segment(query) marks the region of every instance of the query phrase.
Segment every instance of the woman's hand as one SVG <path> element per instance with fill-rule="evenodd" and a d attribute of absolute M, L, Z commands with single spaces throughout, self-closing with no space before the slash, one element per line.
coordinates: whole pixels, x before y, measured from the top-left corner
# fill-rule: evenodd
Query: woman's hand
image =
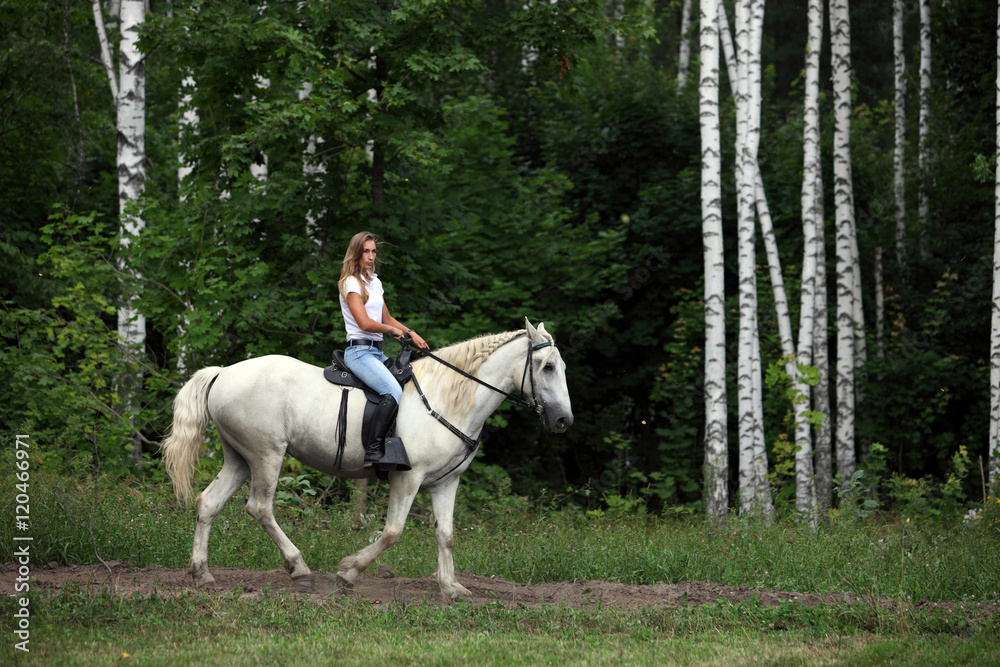
<path fill-rule="evenodd" d="M 414 343 L 418 348 L 425 349 L 429 349 L 429 346 L 424 340 L 421 336 L 414 331 L 410 330 L 408 333 Z"/>

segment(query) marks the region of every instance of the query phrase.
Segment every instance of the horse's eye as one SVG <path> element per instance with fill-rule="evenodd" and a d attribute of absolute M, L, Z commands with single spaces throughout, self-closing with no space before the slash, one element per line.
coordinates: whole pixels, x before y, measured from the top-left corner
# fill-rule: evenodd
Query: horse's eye
<path fill-rule="evenodd" d="M 547 362 L 543 368 L 544 372 L 551 372 L 554 370 L 554 366 L 550 361 L 548 364 Z"/>

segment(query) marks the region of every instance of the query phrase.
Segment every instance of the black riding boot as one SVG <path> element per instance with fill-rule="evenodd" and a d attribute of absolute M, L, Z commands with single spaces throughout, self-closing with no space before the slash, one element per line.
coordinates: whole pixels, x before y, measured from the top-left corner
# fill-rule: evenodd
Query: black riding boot
<path fill-rule="evenodd" d="M 365 450 L 364 468 L 378 468 L 378 464 L 382 459 L 385 453 L 385 436 L 395 419 L 398 407 L 394 398 L 390 393 L 382 396 L 381 400 L 376 407 L 371 420 L 371 434 Z"/>

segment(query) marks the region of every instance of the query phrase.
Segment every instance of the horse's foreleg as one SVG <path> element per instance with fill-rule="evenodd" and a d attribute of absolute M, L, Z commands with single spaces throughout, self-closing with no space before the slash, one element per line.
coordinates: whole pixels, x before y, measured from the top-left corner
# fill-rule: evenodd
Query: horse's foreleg
<path fill-rule="evenodd" d="M 403 473 L 390 473 L 390 491 L 386 521 L 382 534 L 375 542 L 353 554 L 342 559 L 338 565 L 336 581 L 338 587 L 352 587 L 361 573 L 376 559 L 399 540 L 412 503 L 419 488 L 419 478 L 405 472 Z"/>
<path fill-rule="evenodd" d="M 311 586 L 313 582 L 311 571 L 305 563 L 300 551 L 288 538 L 275 520 L 273 503 L 284 454 L 284 447 L 279 450 L 270 452 L 252 465 L 251 493 L 246 506 L 247 512 L 254 517 L 275 543 L 283 557 L 285 569 L 296 583 L 305 586 Z"/>
<path fill-rule="evenodd" d="M 196 521 L 191 558 L 188 569 L 196 585 L 205 585 L 213 583 L 214 579 L 208 570 L 207 553 L 212 523 L 225 504 L 241 487 L 250 473 L 250 469 L 243 457 L 223 440 L 224 463 L 222 469 L 210 485 L 196 499 Z"/>
<path fill-rule="evenodd" d="M 442 598 L 449 601 L 472 596 L 471 592 L 458 581 L 454 573 L 453 550 L 453 540 L 454 536 L 453 525 L 454 507 L 459 480 L 456 476 L 454 479 L 429 489 L 435 522 L 435 535 L 438 546 L 438 562 L 437 577 Z"/>

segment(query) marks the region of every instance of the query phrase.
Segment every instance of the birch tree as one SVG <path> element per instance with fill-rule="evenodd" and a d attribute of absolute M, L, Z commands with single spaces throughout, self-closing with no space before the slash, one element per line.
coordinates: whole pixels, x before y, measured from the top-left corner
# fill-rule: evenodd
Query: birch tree
<path fill-rule="evenodd" d="M 846 482 L 852 477 L 855 467 L 854 419 L 855 415 L 855 299 L 860 296 L 855 293 L 854 230 L 854 212 L 850 150 L 851 104 L 851 87 L 850 22 L 848 0 L 830 0 L 831 60 L 832 58 L 835 127 L 834 144 L 834 181 L 836 248 L 837 334 L 837 378 L 836 385 L 837 405 L 836 446 L 837 470 Z"/>
<path fill-rule="evenodd" d="M 122 0 L 120 13 L 119 90 L 117 109 L 118 146 L 117 157 L 119 180 L 119 200 L 122 225 L 122 250 L 127 254 L 131 239 L 143 229 L 144 223 L 140 216 L 128 211 L 130 203 L 138 199 L 144 188 L 146 178 L 145 131 L 145 63 L 138 49 L 138 32 L 145 19 L 145 0 Z M 125 342 L 130 354 L 137 355 L 142 353 L 146 337 L 145 317 L 134 308 L 132 297 L 130 295 L 126 304 L 118 309 L 118 321 L 119 335 Z M 127 408 L 137 408 L 137 394 L 141 385 L 141 376 L 124 381 L 130 385 L 131 395 Z M 137 460 L 142 447 L 137 439 L 134 454 Z"/>
<path fill-rule="evenodd" d="M 895 206 L 895 238 L 897 261 L 901 267 L 905 265 L 905 174 L 904 169 L 905 147 L 905 105 L 906 99 L 905 92 L 906 80 L 903 24 L 904 0 L 893 0 L 893 41 L 894 63 L 894 118 L 895 124 L 894 147 L 894 184 Z"/>
<path fill-rule="evenodd" d="M 929 106 L 929 95 L 931 83 L 931 0 L 920 0 L 920 94 L 918 152 L 918 168 L 920 176 L 918 198 L 918 217 L 920 221 L 920 234 L 926 233 L 928 206 L 928 186 L 929 177 L 927 173 L 928 155 L 927 139 L 929 132 L 930 111 Z"/>
<path fill-rule="evenodd" d="M 745 509 L 757 506 L 757 491 L 760 486 L 754 461 L 756 455 L 764 445 L 760 395 L 761 371 L 758 351 L 756 263 L 755 240 L 756 166 L 760 132 L 760 47 L 764 5 L 763 0 L 739 0 L 736 9 L 736 45 L 737 79 L 734 94 L 736 105 L 736 167 L 738 227 L 739 304 L 740 320 L 737 376 L 741 507 Z"/>
<path fill-rule="evenodd" d="M 793 406 L 796 434 L 797 505 L 805 516 L 812 517 L 815 506 L 815 489 L 813 474 L 811 427 L 808 412 L 810 405 L 810 388 L 799 368 L 810 363 L 814 336 L 815 283 L 822 239 L 817 237 L 822 217 L 821 175 L 819 165 L 818 108 L 818 62 L 822 31 L 822 0 L 816 0 L 819 10 L 814 26 L 819 33 L 808 52 L 817 61 L 812 74 L 814 120 L 807 127 L 807 137 L 815 146 L 815 157 L 807 171 L 815 174 L 815 180 L 806 179 L 803 184 L 813 182 L 813 205 L 805 205 L 811 213 L 803 216 L 804 238 L 799 344 L 798 352 L 793 338 L 787 297 L 778 250 L 759 165 L 754 163 L 755 203 L 765 247 L 775 303 L 779 335 L 787 373 L 797 398 Z M 766 450 L 761 429 L 758 433 L 757 453 L 753 457 L 754 472 L 747 475 L 757 475 L 757 501 L 763 501 L 768 495 Z M 739 78 L 724 6 L 719 2 L 720 33 L 731 82 Z M 767 501 L 757 503 L 769 515 L 774 509 Z M 762 390 L 757 383 L 755 391 L 758 403 L 762 395 Z M 751 511 L 754 507 L 744 506 L 744 511 Z M 753 362 L 759 365 L 759 353 Z M 825 318 L 825 298 L 822 310 Z"/>
<path fill-rule="evenodd" d="M 990 387 L 991 403 L 988 454 L 989 482 L 991 486 L 996 482 L 998 470 L 998 440 L 1000 440 L 1000 3 L 998 3 L 996 64 L 997 70 L 995 85 L 996 89 L 996 108 L 995 112 L 996 136 L 995 200 L 994 205 L 995 213 L 993 276 L 990 363 Z"/>
<path fill-rule="evenodd" d="M 813 410 L 824 416 L 814 434 L 814 465 L 817 493 L 817 513 L 823 517 L 832 506 L 832 488 L 833 416 L 830 397 L 830 374 L 828 340 L 828 310 L 825 229 L 822 164 L 821 160 L 817 165 L 817 181 L 815 209 L 816 240 L 816 269 L 814 299 L 813 365 L 817 372 L 817 381 L 813 389 Z M 822 12 L 822 0 L 820 0 L 820 11 Z M 819 22 L 822 27 L 822 16 Z"/>
<path fill-rule="evenodd" d="M 728 503 L 728 456 L 725 328 L 725 300 L 723 234 L 721 211 L 721 145 L 719 111 L 719 37 L 715 1 L 709 0 L 699 4 L 700 20 L 699 42 L 700 60 L 699 105 L 702 160 L 701 171 L 701 198 L 705 275 L 704 300 L 706 338 L 705 355 L 705 410 L 706 414 L 704 482 L 707 515 L 719 520 L 726 515 Z"/>
<path fill-rule="evenodd" d="M 688 36 L 691 26 L 692 0 L 682 0 L 681 17 L 680 42 L 678 60 L 678 78 L 679 88 L 683 86 L 686 80 L 690 61 L 690 40 Z M 711 5 L 715 0 L 703 0 Z"/>
<path fill-rule="evenodd" d="M 741 464 L 745 469 L 741 474 L 741 511 L 746 512 L 761 510 L 768 516 L 773 515 L 773 506 L 770 500 L 770 484 L 767 478 L 768 469 L 766 447 L 763 431 L 763 390 L 761 380 L 762 363 L 760 358 L 758 329 L 755 321 L 754 328 L 754 342 L 750 359 L 753 381 L 753 400 L 755 424 L 752 448 L 746 452 Z M 779 324 L 779 331 L 783 346 L 787 343 L 788 349 L 792 349 L 790 322 L 781 269 L 772 223 L 760 170 L 755 156 L 753 178 L 756 210 L 761 226 L 761 233 L 765 243 Z M 734 99 L 738 93 L 736 85 L 738 78 L 735 50 L 729 27 L 724 3 L 720 1 L 716 4 L 720 39 Z M 757 28 L 762 28 L 762 5 Z M 760 75 L 758 58 L 756 77 L 759 82 Z"/>
<path fill-rule="evenodd" d="M 181 86 L 179 106 L 178 110 L 180 115 L 178 120 L 179 130 L 179 143 L 183 146 L 183 136 L 186 131 L 195 132 L 199 121 L 197 110 L 194 106 L 192 94 L 195 88 L 195 80 L 190 74 L 183 79 Z M 184 188 L 188 178 L 194 170 L 192 157 L 179 151 L 177 172 L 179 196 L 180 201 L 184 202 L 186 198 Z M 177 370 L 181 376 L 186 376 L 188 351 L 182 342 L 177 353 Z M 178 338 L 181 342 L 185 339 L 185 333 L 190 325 L 187 311 L 182 316 L 182 322 L 178 330 Z M 190 312 L 193 308 L 189 299 L 185 299 L 185 309 Z"/>
<path fill-rule="evenodd" d="M 822 183 L 820 165 L 820 138 L 819 87 L 820 54 L 822 43 L 823 13 L 822 0 L 809 0 L 807 14 L 807 37 L 805 71 L 805 93 L 803 119 L 803 175 L 801 191 L 801 203 L 804 245 L 801 290 L 801 305 L 798 350 L 795 360 L 796 366 L 791 374 L 795 395 L 793 399 L 796 424 L 796 507 L 801 516 L 814 520 L 816 512 L 816 496 L 814 476 L 812 429 L 807 413 L 811 403 L 811 387 L 803 378 L 802 367 L 811 365 L 815 330 L 817 260 L 822 240 L 818 233 L 821 228 Z"/>
<path fill-rule="evenodd" d="M 121 0 L 119 20 L 120 21 L 119 72 L 115 75 L 111 50 L 99 1 L 93 0 L 92 4 L 100 47 L 101 62 L 108 77 L 111 93 L 116 105 L 117 151 L 117 165 L 122 257 L 119 261 L 119 267 L 123 272 L 131 241 L 144 227 L 142 218 L 129 210 L 131 202 L 138 199 L 145 185 L 145 62 L 138 48 L 138 32 L 145 19 L 145 0 Z M 146 336 L 145 318 L 134 306 L 134 296 L 127 293 L 118 309 L 118 332 L 126 359 L 131 360 L 143 353 Z M 125 415 L 137 410 L 142 380 L 141 375 L 124 373 L 118 379 Z M 137 463 L 141 453 L 141 440 L 136 433 L 133 449 L 133 456 Z"/>

